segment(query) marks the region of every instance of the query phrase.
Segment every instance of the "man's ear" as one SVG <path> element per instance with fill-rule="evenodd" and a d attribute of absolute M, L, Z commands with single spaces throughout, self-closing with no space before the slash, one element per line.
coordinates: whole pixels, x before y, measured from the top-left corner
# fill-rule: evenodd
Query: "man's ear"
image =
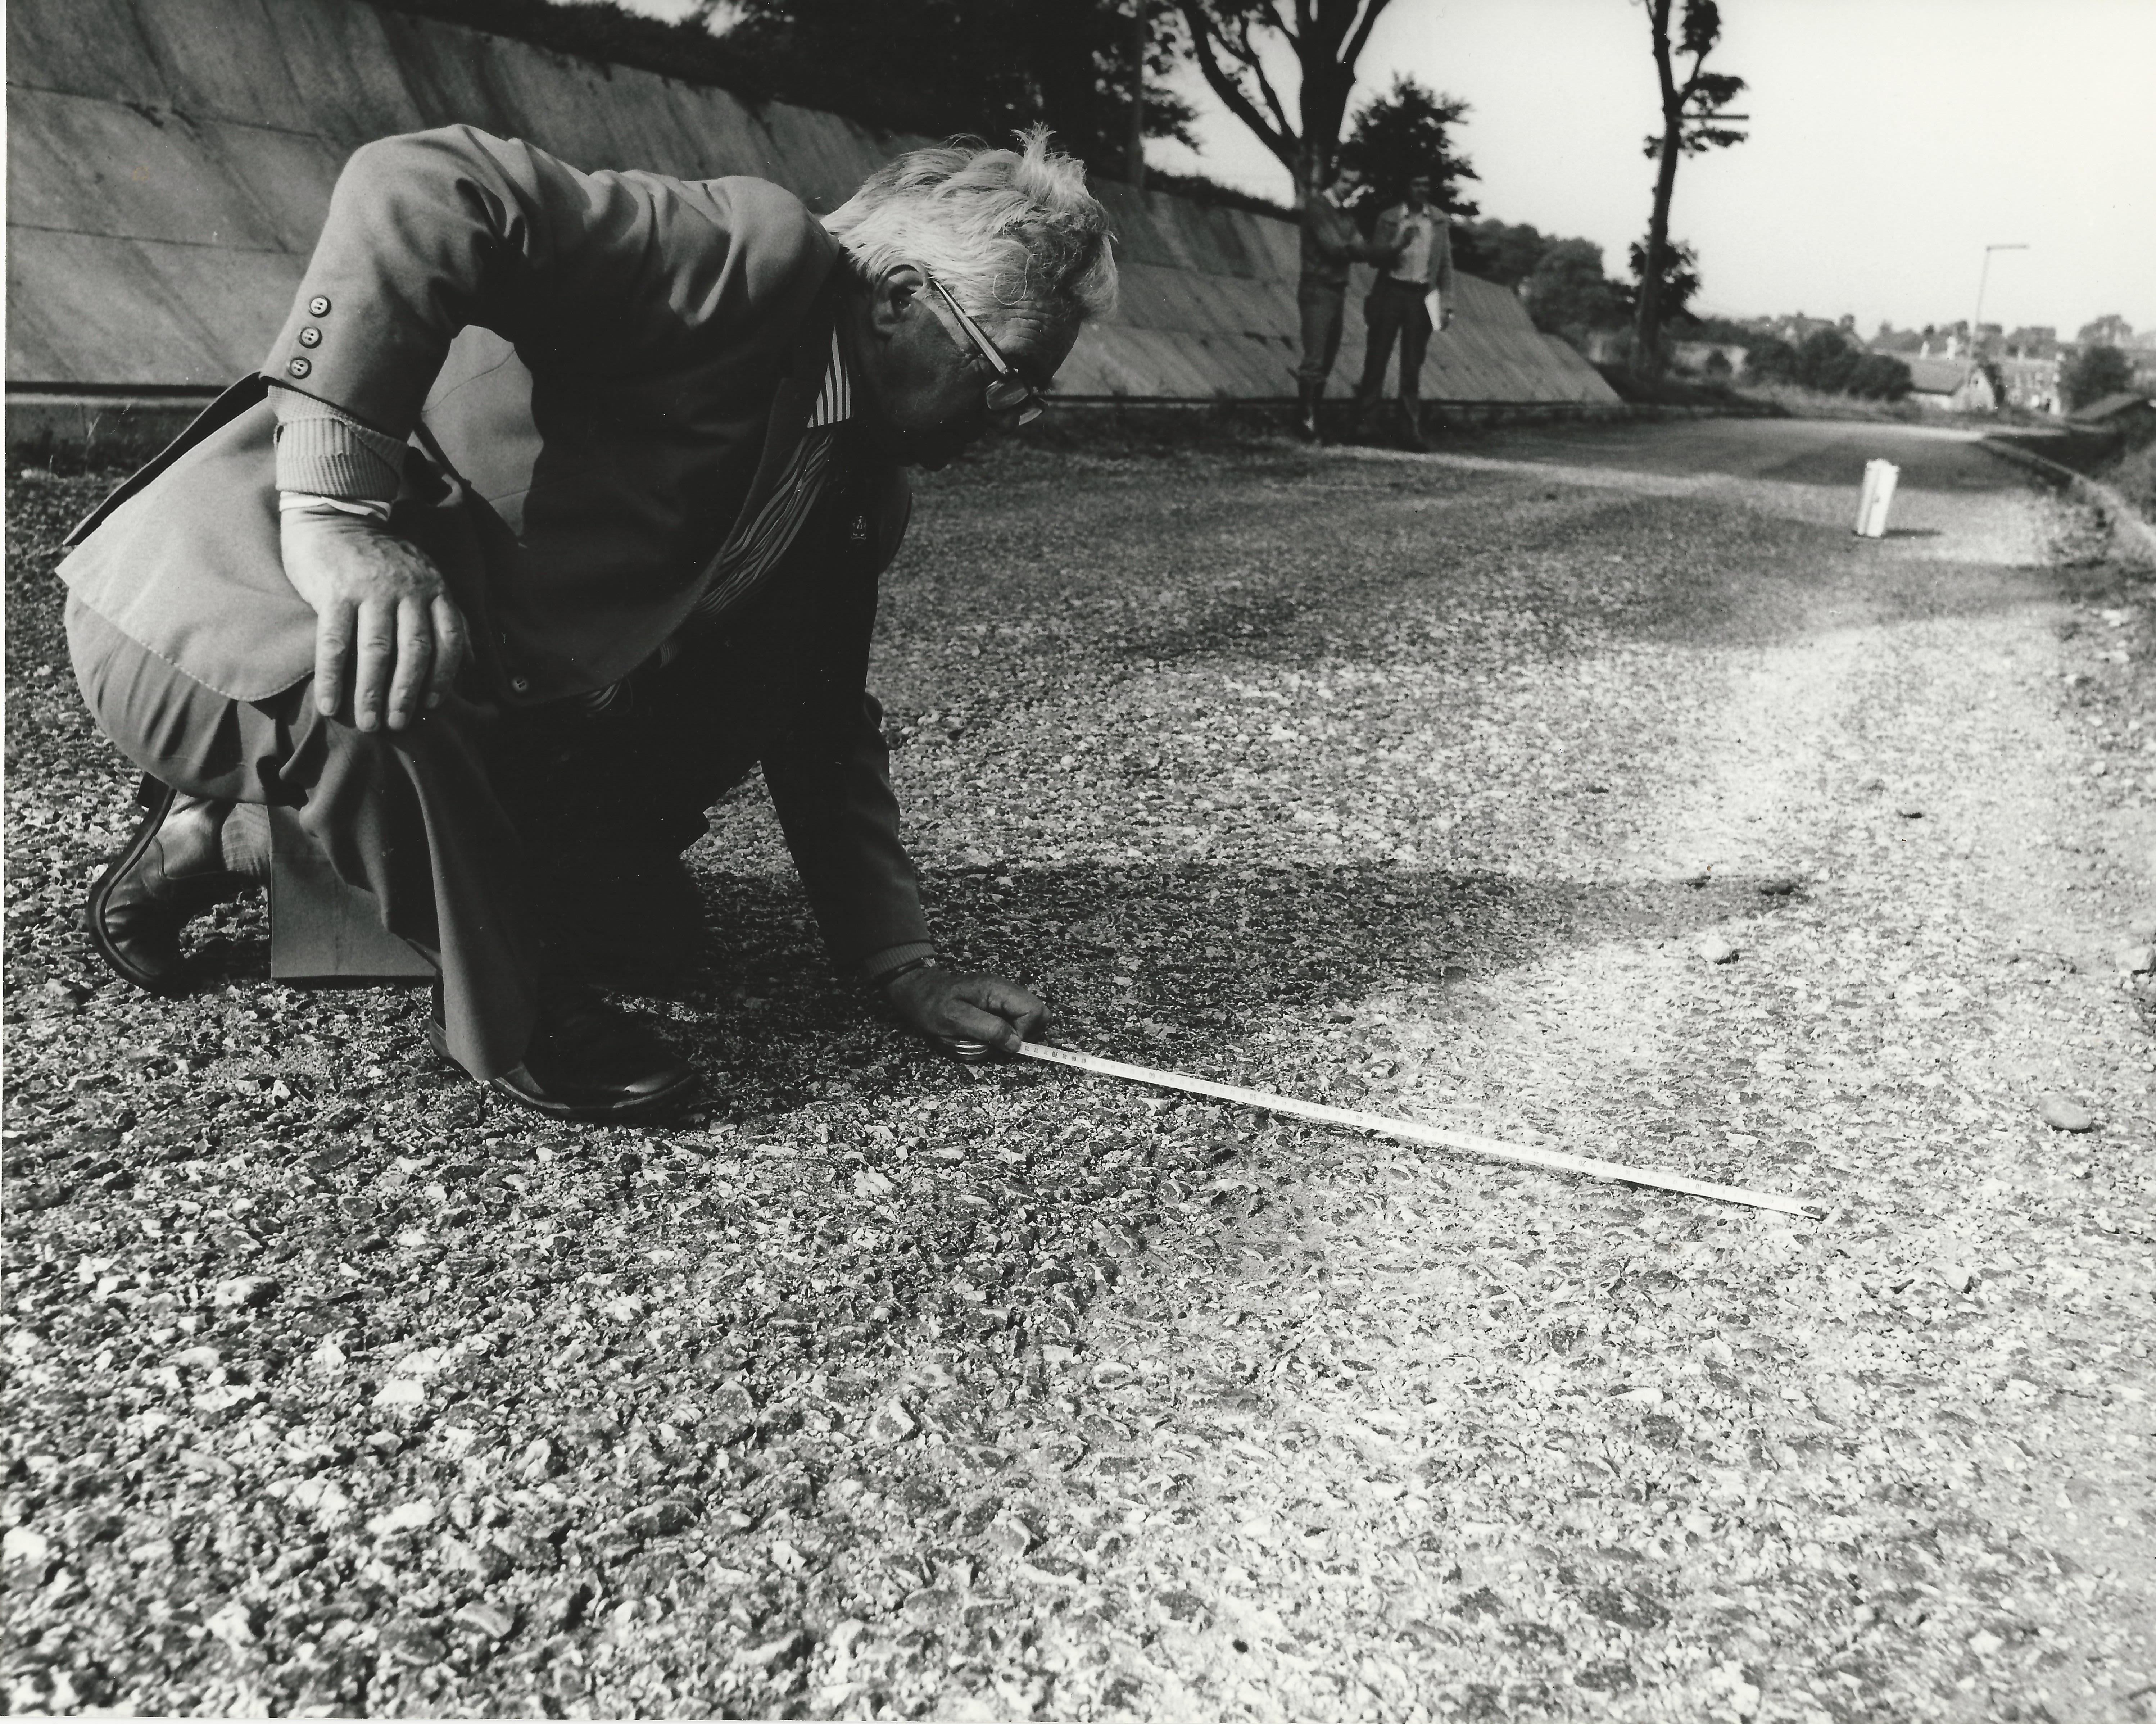
<path fill-rule="evenodd" d="M 902 262 L 886 268 L 870 285 L 870 305 L 871 325 L 879 339 L 890 340 L 896 336 L 916 297 L 927 287 L 927 275 L 916 265 Z"/>

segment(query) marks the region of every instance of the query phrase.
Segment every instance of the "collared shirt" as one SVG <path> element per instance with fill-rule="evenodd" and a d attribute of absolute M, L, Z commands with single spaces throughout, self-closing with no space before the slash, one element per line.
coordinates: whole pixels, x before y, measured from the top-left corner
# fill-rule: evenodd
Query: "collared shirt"
<path fill-rule="evenodd" d="M 1403 211 L 1400 222 L 1400 235 L 1407 241 L 1405 249 L 1388 271 L 1392 279 L 1419 285 L 1426 283 L 1437 230 L 1437 218 L 1427 207 L 1422 212 Z"/>

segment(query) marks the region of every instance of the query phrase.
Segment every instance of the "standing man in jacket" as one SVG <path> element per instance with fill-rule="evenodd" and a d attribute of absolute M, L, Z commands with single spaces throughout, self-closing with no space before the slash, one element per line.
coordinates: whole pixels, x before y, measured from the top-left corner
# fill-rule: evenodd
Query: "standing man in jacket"
<path fill-rule="evenodd" d="M 1363 182 L 1359 170 L 1343 165 L 1336 168 L 1330 185 L 1308 197 L 1302 213 L 1299 300 L 1302 357 L 1297 369 L 1299 404 L 1295 429 L 1305 441 L 1318 437 L 1317 412 L 1340 346 L 1350 267 L 1355 262 L 1390 263 L 1396 248 L 1364 240 L 1347 208 Z"/>
<path fill-rule="evenodd" d="M 1373 244 L 1389 250 L 1391 260 L 1381 267 L 1366 304 L 1367 347 L 1363 374 L 1355 395 L 1355 420 L 1359 429 L 1382 388 L 1386 368 L 1396 337 L 1400 348 L 1399 394 L 1407 446 L 1419 450 L 1428 447 L 1420 416 L 1419 380 L 1433 323 L 1429 301 L 1435 295 L 1440 307 L 1435 328 L 1448 327 L 1452 317 L 1453 275 L 1448 218 L 1430 202 L 1430 177 L 1419 173 L 1409 181 L 1404 202 L 1383 211 L 1375 227 Z"/>
<path fill-rule="evenodd" d="M 655 1111 L 693 1093 L 694 1068 L 587 985 L 613 934 L 661 951 L 692 934 L 697 901 L 680 858 L 719 794 L 759 764 L 831 955 L 925 1035 L 1010 1046 L 1045 1021 L 1042 1003 L 1004 977 L 954 973 L 937 957 L 900 831 L 877 706 L 865 686 L 877 583 L 907 525 L 906 465 L 941 465 L 989 427 L 1029 419 L 1084 321 L 1111 304 L 1116 282 L 1105 212 L 1040 133 L 1014 151 L 951 146 L 899 157 L 824 220 L 767 181 L 581 172 L 528 145 L 460 126 L 371 143 L 348 162 L 286 323 L 265 363 L 86 522 L 63 572 L 77 680 L 104 731 L 144 772 L 144 821 L 90 892 L 88 931 L 116 972 L 151 993 L 185 987 L 184 923 L 267 874 L 267 805 L 280 805 L 440 976 L 428 1038 L 436 1051 L 520 1103 L 562 1118 L 619 1120 Z"/>

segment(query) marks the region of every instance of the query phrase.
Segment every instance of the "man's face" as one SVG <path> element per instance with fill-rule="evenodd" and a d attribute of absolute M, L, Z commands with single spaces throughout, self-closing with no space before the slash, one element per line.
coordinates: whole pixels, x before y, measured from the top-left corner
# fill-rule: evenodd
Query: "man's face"
<path fill-rule="evenodd" d="M 1337 202 L 1346 203 L 1362 187 L 1363 177 L 1359 171 L 1350 167 L 1342 167 L 1336 171 L 1332 189 L 1332 195 Z"/>
<path fill-rule="evenodd" d="M 1411 178 L 1408 183 L 1406 196 L 1409 207 L 1419 210 L 1429 202 L 1431 182 L 1427 175 L 1419 175 Z"/>
<path fill-rule="evenodd" d="M 941 468 L 990 429 L 1014 429 L 1017 413 L 990 413 L 984 394 L 997 374 L 916 267 L 900 264 L 869 285 L 867 305 L 859 323 L 865 390 L 873 408 L 867 422 L 886 455 L 903 464 Z M 1000 315 L 983 329 L 1010 367 L 1037 390 L 1045 390 L 1075 342 L 1077 327 L 1067 320 L 1050 320 L 1036 305 L 1023 304 Z"/>

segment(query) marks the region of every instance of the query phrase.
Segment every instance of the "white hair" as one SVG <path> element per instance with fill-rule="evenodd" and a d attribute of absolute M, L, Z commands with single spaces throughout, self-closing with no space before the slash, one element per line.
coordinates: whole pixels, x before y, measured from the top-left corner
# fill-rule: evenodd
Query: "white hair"
<path fill-rule="evenodd" d="M 1045 126 L 1018 134 L 1018 149 L 996 149 L 969 138 L 909 151 L 875 171 L 824 224 L 871 279 L 901 262 L 920 264 L 943 283 L 970 315 L 992 327 L 1011 309 L 1025 304 L 1060 325 L 1105 316 L 1116 301 L 1116 273 L 1106 209 L 1086 189 L 1084 167 L 1076 159 L 1051 148 Z"/>

